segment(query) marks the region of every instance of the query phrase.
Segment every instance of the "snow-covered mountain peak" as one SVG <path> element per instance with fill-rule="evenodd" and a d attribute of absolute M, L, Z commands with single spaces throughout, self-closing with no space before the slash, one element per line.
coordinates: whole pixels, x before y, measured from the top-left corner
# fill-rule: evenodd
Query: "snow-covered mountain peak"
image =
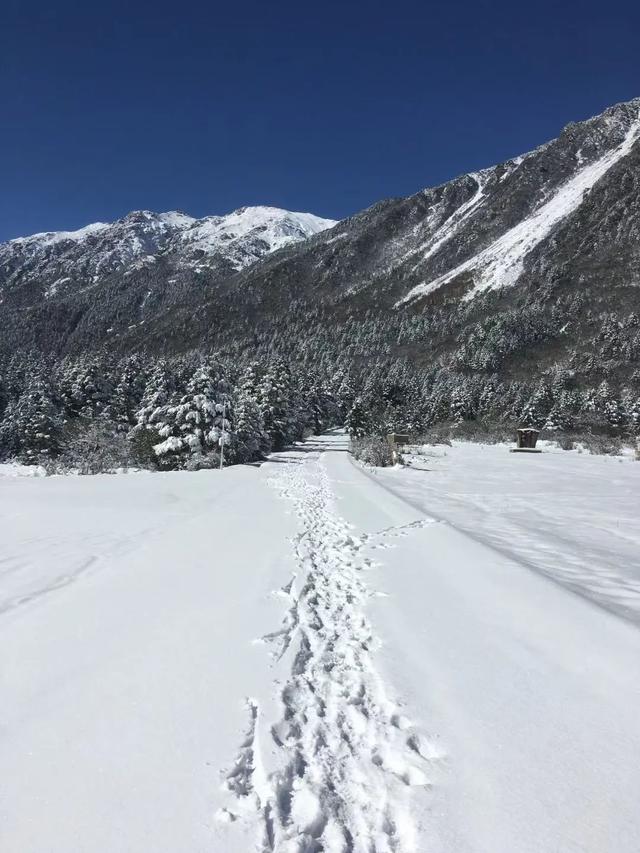
<path fill-rule="evenodd" d="M 222 250 L 234 267 L 240 269 L 268 253 L 305 239 L 336 224 L 334 220 L 324 219 L 308 213 L 292 212 L 272 207 L 256 206 L 240 208 L 225 216 L 212 216 L 193 221 L 191 226 L 181 231 L 176 240 L 188 252 L 198 252 L 201 258 L 213 254 L 219 254 Z"/>
<path fill-rule="evenodd" d="M 136 210 L 111 223 L 95 223 L 74 231 L 47 232 L 19 238 L 0 245 L 0 287 L 30 280 L 45 286 L 45 296 L 65 294 L 82 285 L 92 284 L 117 271 L 151 263 L 160 255 L 174 254 L 177 267 L 202 269 L 210 265 L 223 266 L 231 271 L 242 269 L 267 254 L 288 245 L 302 240 L 333 226 L 336 222 L 306 213 L 292 212 L 272 207 L 257 206 L 240 208 L 224 216 L 214 215 L 198 219 L 179 211 L 157 213 L 147 210 Z"/>

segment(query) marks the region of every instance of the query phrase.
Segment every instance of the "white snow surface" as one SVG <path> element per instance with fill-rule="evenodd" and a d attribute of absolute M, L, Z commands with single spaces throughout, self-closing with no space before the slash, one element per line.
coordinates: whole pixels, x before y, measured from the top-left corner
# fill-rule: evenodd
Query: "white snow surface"
<path fill-rule="evenodd" d="M 193 221 L 189 227 L 181 231 L 178 237 L 179 242 L 192 249 L 200 249 L 207 253 L 223 249 L 238 269 L 246 265 L 248 251 L 251 257 L 258 257 L 266 251 L 271 252 L 332 227 L 337 221 L 321 218 L 309 213 L 291 212 L 271 207 L 259 206 L 241 208 L 225 216 L 212 216 Z M 257 240 L 258 244 L 254 249 L 252 245 Z"/>
<path fill-rule="evenodd" d="M 46 471 L 42 466 L 26 465 L 14 462 L 8 462 L 4 463 L 0 463 L 0 478 L 7 477 L 29 477 L 46 476 Z"/>
<path fill-rule="evenodd" d="M 273 457 L 264 465 L 205 472 L 45 478 L 0 477 L 0 534 L 3 542 L 0 689 L 1 759 L 0 849 L 25 853 L 210 853 L 411 853 L 538 853 L 552 850 L 603 853 L 637 853 L 640 841 L 640 762 L 640 633 L 634 623 L 557 583 L 503 544 L 515 522 L 511 506 L 530 506 L 541 535 L 560 566 L 567 553 L 557 535 L 560 517 L 569 529 L 579 511 L 598 509 L 598 534 L 579 544 L 593 517 L 582 522 L 571 544 L 589 563 L 593 542 L 617 555 L 630 554 L 616 530 L 616 489 L 633 498 L 637 464 L 573 454 L 524 457 L 491 447 L 489 464 L 482 448 L 455 448 L 426 461 L 437 469 L 367 472 L 349 458 L 344 437 L 335 433 Z M 495 528 L 503 527 L 502 546 L 460 528 L 461 508 L 443 521 L 453 483 L 462 482 L 456 502 L 478 517 L 480 500 L 490 503 Z M 636 541 L 637 522 L 621 519 L 628 541 Z"/>
<path fill-rule="evenodd" d="M 110 227 L 108 223 L 96 222 L 73 231 L 42 232 L 27 236 L 15 238 L 9 241 L 8 244 L 32 247 L 44 248 L 56 243 L 67 241 L 76 242 L 82 242 L 92 235 L 96 235 Z"/>
<path fill-rule="evenodd" d="M 472 272 L 474 285 L 464 296 L 468 301 L 482 291 L 513 285 L 523 272 L 525 259 L 530 252 L 545 239 L 558 224 L 578 208 L 587 192 L 597 183 L 615 163 L 628 154 L 640 137 L 640 116 L 629 128 L 623 141 L 616 147 L 591 164 L 579 170 L 530 216 L 511 228 L 481 252 L 434 279 L 415 286 L 398 302 L 397 306 L 429 294 L 466 272 Z M 452 236 L 445 225 L 444 240 Z M 431 246 L 423 257 L 429 257 L 433 250 Z M 443 241 L 437 239 L 435 246 L 439 246 Z M 477 206 L 477 199 L 470 200 Z"/>
<path fill-rule="evenodd" d="M 575 451 L 563 451 L 551 442 L 537 442 L 543 454 L 511 454 L 506 444 L 486 445 L 455 441 L 452 446 L 424 446 L 406 454 L 407 467 L 377 472 L 380 482 L 398 492 L 407 502 L 463 530 L 477 541 L 549 577 L 576 592 L 640 624 L 640 517 L 636 509 L 640 498 L 640 465 L 632 456 L 593 456 Z"/>

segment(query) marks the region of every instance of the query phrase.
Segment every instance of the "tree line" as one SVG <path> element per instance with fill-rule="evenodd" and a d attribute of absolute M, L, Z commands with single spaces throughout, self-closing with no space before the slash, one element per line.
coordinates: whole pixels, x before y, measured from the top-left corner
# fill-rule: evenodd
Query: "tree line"
<path fill-rule="evenodd" d="M 74 470 L 89 473 L 131 466 L 160 470 L 192 470 L 219 466 L 222 448 L 226 464 L 251 463 L 325 428 L 342 424 L 353 437 L 379 436 L 394 431 L 421 436 L 437 425 L 448 424 L 453 430 L 472 423 L 494 434 L 519 425 L 535 426 L 554 436 L 585 430 L 616 436 L 640 435 L 640 397 L 629 388 L 616 389 L 606 378 L 591 387 L 580 387 L 574 370 L 556 365 L 535 382 L 506 379 L 498 373 L 460 373 L 455 363 L 422 368 L 408 361 L 383 355 L 366 365 L 347 358 L 317 366 L 276 353 L 258 360 L 232 360 L 223 356 L 190 355 L 164 359 L 136 353 L 117 360 L 104 354 L 50 359 L 32 352 L 18 352 L 5 362 L 0 373 L 0 458 L 42 465 L 53 471 Z"/>

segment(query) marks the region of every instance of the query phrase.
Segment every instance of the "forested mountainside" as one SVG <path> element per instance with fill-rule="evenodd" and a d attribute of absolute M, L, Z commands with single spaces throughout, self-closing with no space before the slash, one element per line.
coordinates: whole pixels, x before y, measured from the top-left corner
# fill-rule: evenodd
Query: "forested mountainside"
<path fill-rule="evenodd" d="M 15 414 L 45 405 L 26 398 L 38 388 L 64 431 L 75 417 L 120 423 L 123 435 L 143 423 L 160 366 L 172 376 L 161 393 L 165 408 L 196 405 L 183 398 L 198 396 L 212 418 L 227 397 L 230 434 L 238 434 L 233 407 L 241 397 L 251 400 L 262 450 L 300 434 L 314 420 L 345 419 L 355 434 L 396 430 L 419 432 L 440 421 L 511 425 L 525 422 L 555 430 L 586 429 L 629 435 L 640 428 L 640 99 L 615 106 L 593 119 L 568 125 L 558 138 L 525 155 L 402 199 L 388 200 L 337 224 L 308 215 L 251 207 L 227 216 L 195 221 L 181 214 L 135 213 L 111 226 L 95 225 L 71 235 L 37 235 L 0 246 L 0 280 L 4 424 L 0 430 L 5 454 L 20 454 L 23 443 Z M 175 465 L 216 453 L 216 430 L 191 438 L 198 417 L 185 410 L 182 424 L 159 422 L 157 438 L 173 438 Z M 108 412 L 117 389 L 132 370 L 138 371 L 126 418 Z M 80 388 L 99 381 L 101 402 L 86 401 Z M 280 398 L 285 431 L 267 424 Z M 75 382 L 77 402 L 69 405 L 67 388 Z M 205 370 L 209 392 L 196 391 Z"/>

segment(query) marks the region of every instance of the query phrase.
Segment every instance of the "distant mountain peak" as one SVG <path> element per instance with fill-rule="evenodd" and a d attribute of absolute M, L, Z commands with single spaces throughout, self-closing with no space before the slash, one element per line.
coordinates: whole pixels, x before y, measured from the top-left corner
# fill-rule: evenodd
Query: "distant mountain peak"
<path fill-rule="evenodd" d="M 336 222 L 306 213 L 293 212 L 267 206 L 241 207 L 225 216 L 214 215 L 198 219 L 179 211 L 155 212 L 148 210 L 134 210 L 112 223 L 94 223 L 74 231 L 47 232 L 14 239 L 0 245 L 0 292 L 19 280 L 23 284 L 29 280 L 43 286 L 45 297 L 66 296 L 79 284 L 95 283 L 119 270 L 125 273 L 130 266 L 146 262 L 160 254 L 174 253 L 183 266 L 201 270 L 209 264 L 226 264 L 230 270 L 240 270 L 269 253 L 305 239 L 333 226 Z M 62 280 L 64 288 L 56 286 Z"/>

